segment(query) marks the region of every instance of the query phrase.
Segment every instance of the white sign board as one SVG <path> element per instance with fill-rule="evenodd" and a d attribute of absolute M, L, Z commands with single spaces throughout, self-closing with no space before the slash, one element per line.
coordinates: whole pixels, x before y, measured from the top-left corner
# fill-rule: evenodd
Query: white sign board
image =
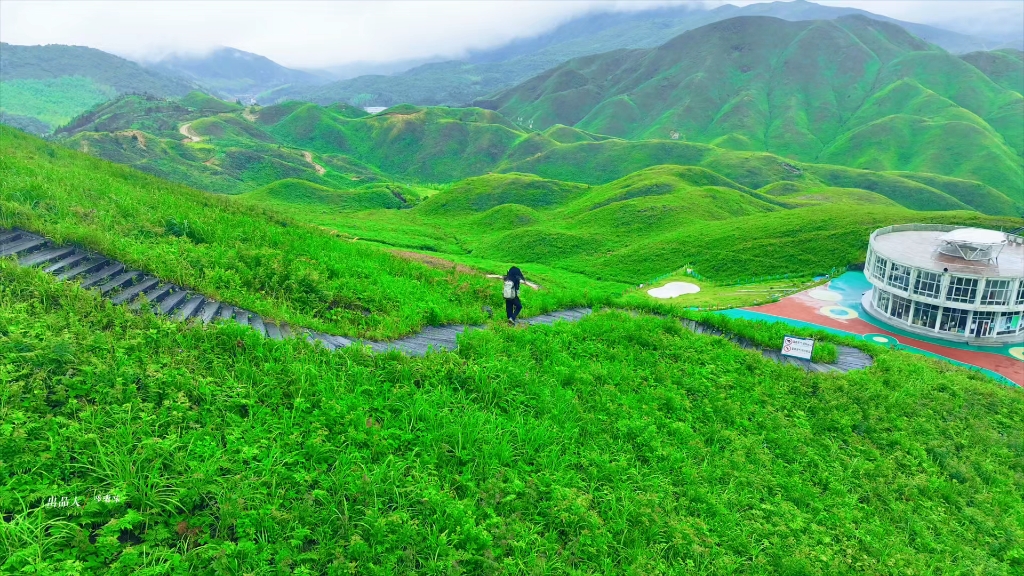
<path fill-rule="evenodd" d="M 781 353 L 783 355 L 810 360 L 812 355 L 814 343 L 814 339 L 807 339 L 790 336 L 785 336 Z"/>

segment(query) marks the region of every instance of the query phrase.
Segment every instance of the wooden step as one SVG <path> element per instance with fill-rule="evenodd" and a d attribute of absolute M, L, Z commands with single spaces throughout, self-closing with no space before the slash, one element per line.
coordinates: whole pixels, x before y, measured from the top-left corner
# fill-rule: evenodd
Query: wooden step
<path fill-rule="evenodd" d="M 266 337 L 267 333 L 264 323 L 261 317 L 253 313 L 250 317 L 250 326 L 258 332 L 262 336 Z"/>
<path fill-rule="evenodd" d="M 89 288 L 98 284 L 124 271 L 124 265 L 119 262 L 115 262 L 108 265 L 96 272 L 90 275 L 81 282 L 80 287 L 83 288 Z"/>
<path fill-rule="evenodd" d="M 46 263 L 66 256 L 76 251 L 75 247 L 60 247 L 58 248 L 53 248 L 34 253 L 23 257 L 19 261 L 19 265 L 24 266 L 33 266 Z"/>
<path fill-rule="evenodd" d="M 93 273 L 109 263 L 109 260 L 101 257 L 97 257 L 94 259 L 89 259 L 56 275 L 58 280 L 69 280 L 83 274 Z"/>
<path fill-rule="evenodd" d="M 127 288 L 110 298 L 111 303 L 117 305 L 123 304 L 131 300 L 141 293 L 154 287 L 159 281 L 157 278 L 152 277 L 146 278 Z"/>
<path fill-rule="evenodd" d="M 0 257 L 8 256 L 21 253 L 26 253 L 33 250 L 47 245 L 49 241 L 43 238 L 30 238 L 20 240 L 17 242 L 3 245 L 0 249 Z"/>
<path fill-rule="evenodd" d="M 142 276 L 142 273 L 137 271 L 128 271 L 117 276 L 98 287 L 99 292 L 105 295 L 113 290 L 131 285 L 136 279 Z"/>
<path fill-rule="evenodd" d="M 274 340 L 282 340 L 283 338 L 281 334 L 280 328 L 275 324 L 271 322 L 265 322 L 265 327 L 268 337 Z"/>
<path fill-rule="evenodd" d="M 74 252 L 66 257 L 43 268 L 44 272 L 53 274 L 65 269 L 80 262 L 84 259 L 91 257 L 91 255 L 85 252 L 80 251 L 76 249 Z"/>
<path fill-rule="evenodd" d="M 130 306 L 131 309 L 137 310 L 141 308 L 143 301 L 145 301 L 151 306 L 157 304 L 171 292 L 176 287 L 172 284 L 160 284 L 149 289 L 142 293 Z"/>
<path fill-rule="evenodd" d="M 14 230 L 16 231 L 0 231 L 0 247 L 1 247 L 7 244 L 11 244 L 23 238 L 24 234 L 22 231 Z"/>
<path fill-rule="evenodd" d="M 160 314 L 167 315 L 174 311 L 178 306 L 184 302 L 189 295 L 187 291 L 179 289 L 179 290 L 168 295 L 162 300 L 158 308 Z"/>
<path fill-rule="evenodd" d="M 220 303 L 211 300 L 207 300 L 198 316 L 204 324 L 211 322 L 214 318 L 220 307 Z"/>
<path fill-rule="evenodd" d="M 227 304 L 222 304 L 217 316 L 215 316 L 215 319 L 224 320 L 229 320 L 233 318 L 235 311 L 233 307 Z"/>
<path fill-rule="evenodd" d="M 201 307 L 206 298 L 200 295 L 195 295 L 187 300 L 175 314 L 174 319 L 180 321 L 186 320 L 201 311 Z"/>

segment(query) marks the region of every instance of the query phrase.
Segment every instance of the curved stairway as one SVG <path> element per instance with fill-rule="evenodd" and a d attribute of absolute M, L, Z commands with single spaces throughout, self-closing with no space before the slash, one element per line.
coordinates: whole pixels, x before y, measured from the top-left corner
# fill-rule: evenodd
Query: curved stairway
<path fill-rule="evenodd" d="M 357 343 L 370 346 L 374 352 L 398 351 L 419 357 L 431 350 L 455 350 L 458 335 L 469 329 L 484 329 L 484 326 L 451 325 L 425 328 L 417 334 L 389 342 L 376 342 L 331 335 L 267 320 L 250 311 L 214 300 L 141 271 L 128 269 L 123 263 L 88 250 L 70 245 L 58 246 L 45 237 L 20 230 L 0 230 L 0 257 L 16 256 L 20 265 L 38 267 L 60 280 L 75 280 L 83 288 L 93 290 L 114 304 L 125 305 L 138 311 L 147 302 L 151 311 L 178 321 L 193 321 L 205 324 L 219 320 L 232 321 L 255 330 L 263 336 L 278 340 L 300 336 L 311 342 L 319 342 L 328 349 L 333 350 Z M 834 364 L 824 364 L 783 356 L 775 351 L 761 348 L 741 338 L 726 334 L 712 327 L 689 320 L 682 320 L 683 326 L 695 332 L 726 338 L 745 348 L 757 351 L 775 362 L 791 364 L 811 372 L 845 372 L 870 366 L 873 362 L 871 356 L 853 347 L 838 346 L 838 361 Z M 576 321 L 590 313 L 590 308 L 574 308 L 524 319 L 529 324 L 551 324 L 559 320 Z"/>

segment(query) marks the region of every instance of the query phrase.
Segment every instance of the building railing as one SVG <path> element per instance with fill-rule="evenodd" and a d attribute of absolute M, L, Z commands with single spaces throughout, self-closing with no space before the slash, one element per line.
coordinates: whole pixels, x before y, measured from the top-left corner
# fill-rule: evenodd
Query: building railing
<path fill-rule="evenodd" d="M 908 224 L 893 225 L 877 229 L 869 236 L 873 240 L 875 237 L 895 232 L 916 231 L 927 231 L 950 232 L 958 229 L 969 228 L 966 226 L 939 224 L 927 224 L 914 223 Z M 1016 244 L 1024 244 L 1024 237 L 1006 232 L 1003 233 L 1008 242 Z"/>

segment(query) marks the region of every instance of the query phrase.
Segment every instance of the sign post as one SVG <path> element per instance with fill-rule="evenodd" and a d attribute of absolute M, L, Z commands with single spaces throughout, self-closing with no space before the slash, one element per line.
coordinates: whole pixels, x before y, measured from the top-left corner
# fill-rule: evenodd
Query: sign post
<path fill-rule="evenodd" d="M 814 344 L 814 340 L 792 336 L 785 336 L 784 339 L 781 354 L 785 356 L 789 356 L 803 359 L 810 360 L 812 355 Z"/>

